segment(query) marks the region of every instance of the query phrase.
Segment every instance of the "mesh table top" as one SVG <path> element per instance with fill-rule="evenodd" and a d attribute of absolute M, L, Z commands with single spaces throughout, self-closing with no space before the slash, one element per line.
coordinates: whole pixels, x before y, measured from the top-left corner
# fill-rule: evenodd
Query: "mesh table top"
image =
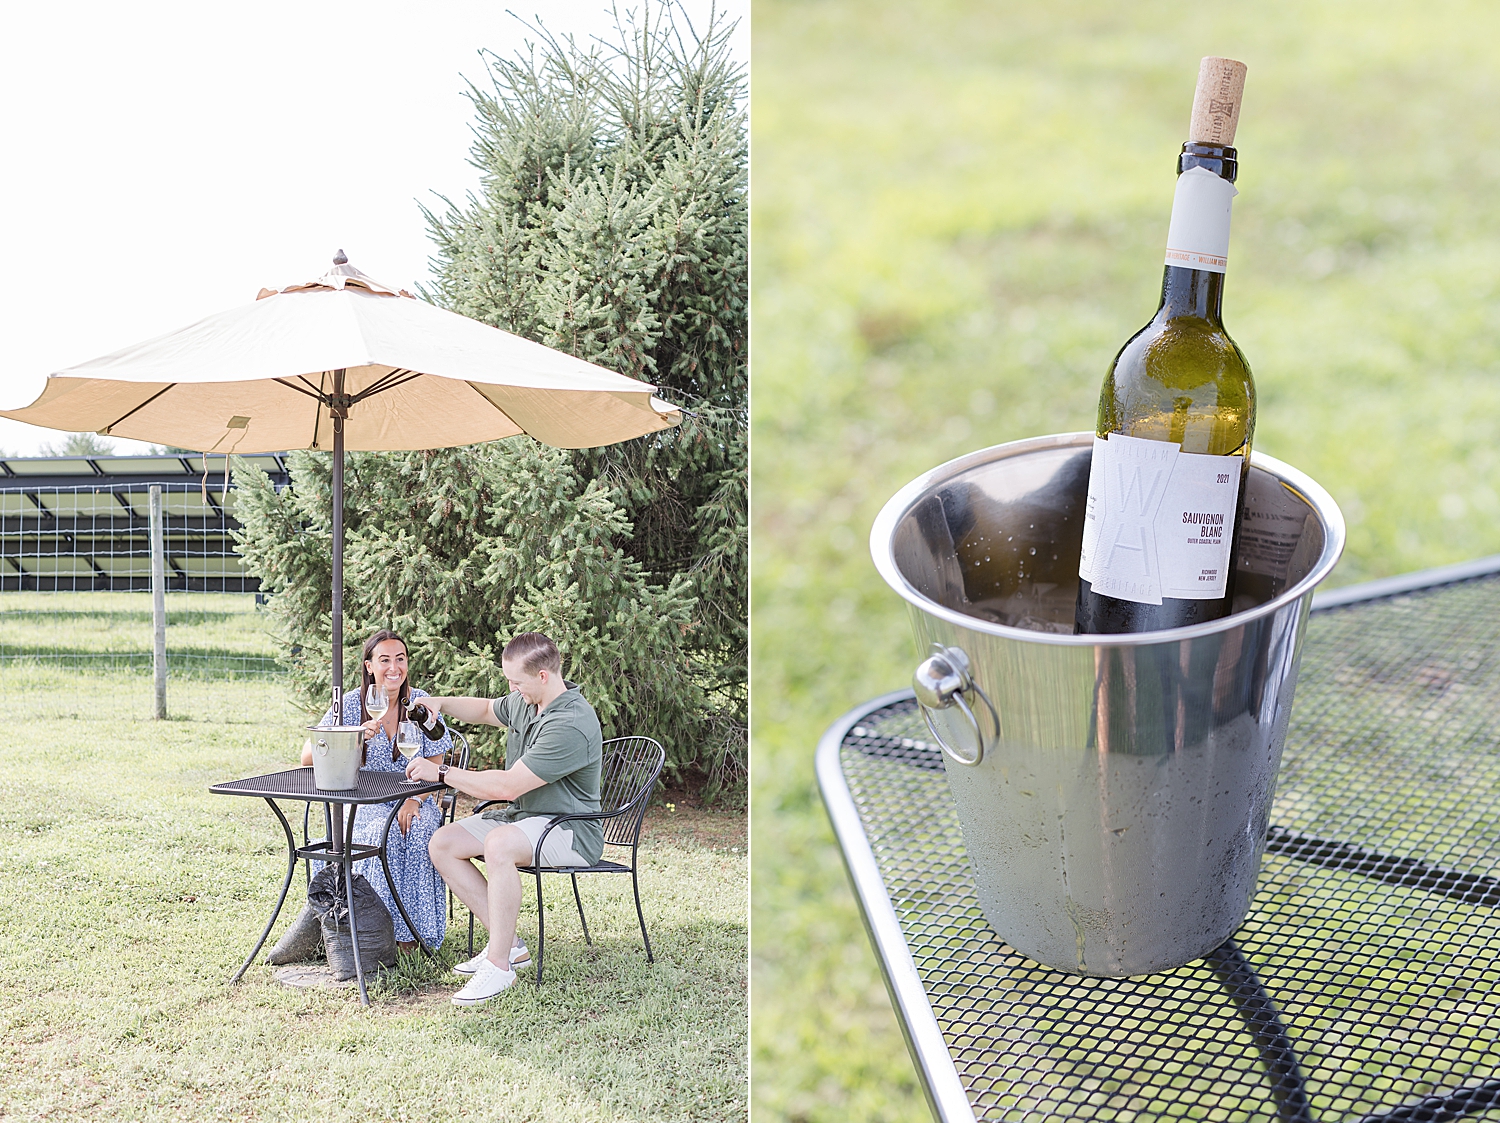
<path fill-rule="evenodd" d="M 1374 600 L 1337 594 L 1311 616 L 1267 846 L 1251 913 L 1220 954 L 1173 971 L 1126 980 L 1083 978 L 1040 966 L 1002 943 L 980 912 L 942 761 L 908 692 L 875 700 L 834 725 L 818 749 L 820 784 L 930 1103 L 941 1120 L 1155 1119 L 1356 1121 L 1452 1119 L 1500 1106 L 1500 814 L 1500 565 L 1488 575 L 1426 588 L 1370 587 Z"/>
<path fill-rule="evenodd" d="M 445 785 L 441 783 L 406 783 L 400 773 L 362 770 L 358 772 L 358 783 L 355 789 L 328 790 L 315 787 L 313 767 L 303 767 L 214 785 L 209 789 L 212 794 L 236 795 L 268 798 L 303 799 L 323 803 L 364 804 L 382 803 L 400 796 L 405 797 L 443 790 Z"/>

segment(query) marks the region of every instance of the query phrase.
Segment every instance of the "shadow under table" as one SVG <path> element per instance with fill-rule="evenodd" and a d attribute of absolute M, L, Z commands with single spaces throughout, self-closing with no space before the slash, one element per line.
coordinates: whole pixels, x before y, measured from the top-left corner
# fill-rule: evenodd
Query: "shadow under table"
<path fill-rule="evenodd" d="M 349 918 L 355 973 L 361 1004 L 369 1005 L 364 966 L 360 956 L 352 877 L 352 864 L 368 858 L 378 858 L 385 880 L 402 918 L 424 954 L 433 959 L 433 952 L 420 937 L 399 895 L 389 868 L 387 844 L 400 804 L 388 811 L 378 846 L 354 842 L 356 807 L 447 790 L 442 782 L 407 782 L 403 774 L 360 769 L 356 788 L 333 790 L 316 788 L 313 767 L 300 768 L 213 785 L 209 790 L 213 794 L 263 798 L 282 826 L 288 850 L 287 867 L 280 895 L 255 946 L 229 982 L 238 982 L 264 946 L 283 907 L 298 860 L 319 860 L 338 866 L 340 890 L 344 893 Z M 321 803 L 328 809 L 329 837 L 298 847 L 288 820 L 276 801 L 281 800 Z"/>

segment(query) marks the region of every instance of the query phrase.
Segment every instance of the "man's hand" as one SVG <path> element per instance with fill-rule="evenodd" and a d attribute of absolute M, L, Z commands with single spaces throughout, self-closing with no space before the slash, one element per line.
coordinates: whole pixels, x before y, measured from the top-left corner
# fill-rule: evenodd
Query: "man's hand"
<path fill-rule="evenodd" d="M 441 758 L 416 756 L 408 764 L 406 768 L 406 775 L 408 779 L 424 782 L 435 782 L 438 778 L 438 769 Z"/>

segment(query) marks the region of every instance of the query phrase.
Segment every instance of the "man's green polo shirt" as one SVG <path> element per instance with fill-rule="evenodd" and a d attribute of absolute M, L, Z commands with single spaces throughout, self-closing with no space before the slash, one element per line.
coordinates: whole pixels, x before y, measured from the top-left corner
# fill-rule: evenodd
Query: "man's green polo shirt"
<path fill-rule="evenodd" d="M 484 818 L 511 822 L 531 816 L 599 812 L 602 759 L 602 730 L 595 711 L 572 683 L 540 713 L 516 691 L 491 703 L 497 720 L 509 729 L 506 755 L 508 768 L 522 760 L 544 785 L 523 794 L 508 807 L 485 811 Z M 596 820 L 579 820 L 557 828 L 573 830 L 575 851 L 591 863 L 598 863 L 603 851 L 602 824 Z"/>

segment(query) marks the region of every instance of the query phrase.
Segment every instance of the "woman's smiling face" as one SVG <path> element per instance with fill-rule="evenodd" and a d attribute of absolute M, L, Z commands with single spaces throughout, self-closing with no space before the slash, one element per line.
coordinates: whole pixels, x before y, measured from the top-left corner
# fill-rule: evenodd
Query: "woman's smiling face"
<path fill-rule="evenodd" d="M 407 653 L 404 645 L 400 640 L 388 639 L 377 644 L 371 654 L 371 658 L 365 661 L 366 670 L 373 676 L 375 683 L 383 687 L 388 694 L 395 695 L 407 677 L 408 661 Z"/>

